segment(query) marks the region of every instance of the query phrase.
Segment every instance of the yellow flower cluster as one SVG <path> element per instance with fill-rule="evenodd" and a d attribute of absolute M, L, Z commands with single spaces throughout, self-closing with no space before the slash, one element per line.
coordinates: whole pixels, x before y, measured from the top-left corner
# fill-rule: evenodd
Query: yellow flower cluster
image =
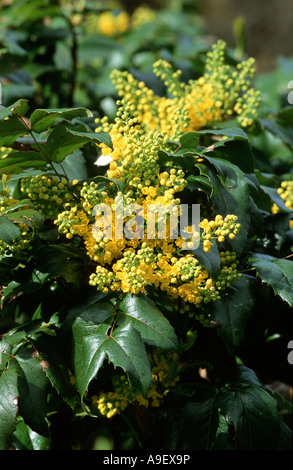
<path fill-rule="evenodd" d="M 129 15 L 126 11 L 115 9 L 105 11 L 97 15 L 96 13 L 87 15 L 86 20 L 86 27 L 89 32 L 98 32 L 103 35 L 110 37 L 115 37 L 120 36 L 129 30 L 138 28 L 144 24 L 154 22 L 157 16 L 155 11 L 150 8 L 146 5 L 142 5 L 135 9 L 132 15 Z"/>
<path fill-rule="evenodd" d="M 100 13 L 99 15 L 95 14 L 91 14 L 87 16 L 86 22 L 87 30 L 90 32 L 97 32 L 97 31 L 103 35 L 111 37 L 118 36 L 124 33 L 129 29 L 130 23 L 130 16 L 124 11 L 116 11 L 110 10 Z"/>
<path fill-rule="evenodd" d="M 278 194 L 280 195 L 284 202 L 285 206 L 289 209 L 293 210 L 293 181 L 283 181 L 280 186 L 277 190 Z M 274 203 L 272 209 L 272 211 L 274 214 L 279 212 L 279 210 L 278 206 Z M 291 220 L 290 223 L 290 228 L 293 228 L 293 220 Z"/>
<path fill-rule="evenodd" d="M 30 244 L 33 237 L 33 232 L 28 224 L 22 223 L 17 223 L 18 227 L 20 231 L 21 238 L 11 244 L 7 244 L 4 240 L 0 240 L 0 259 L 5 255 L 11 256 L 12 255 L 17 255 L 19 259 L 27 256 L 26 251 L 30 248 Z M 2 180 L 2 184 L 3 188 L 0 192 L 0 216 L 4 211 L 18 202 L 18 200 L 12 197 L 11 197 L 9 188 L 6 185 L 6 175 L 3 175 Z"/>
<path fill-rule="evenodd" d="M 72 202 L 75 199 L 69 189 L 69 184 L 65 178 L 59 178 L 56 176 L 51 177 L 43 175 L 37 175 L 24 178 L 21 181 L 21 190 L 33 203 L 35 209 L 48 218 L 54 219 L 60 211 L 62 211 L 64 207 L 64 203 Z"/>
<path fill-rule="evenodd" d="M 175 352 L 156 350 L 149 353 L 149 358 L 152 365 L 152 374 L 153 380 L 146 399 L 130 386 L 127 376 L 123 375 L 114 377 L 113 384 L 114 391 L 110 392 L 103 392 L 92 397 L 92 405 L 93 409 L 98 411 L 101 415 L 105 416 L 109 419 L 125 410 L 129 404 L 137 403 L 139 406 L 158 408 L 163 402 L 165 397 L 173 386 L 174 387 L 179 379 L 178 372 L 179 371 L 178 356 Z"/>
<path fill-rule="evenodd" d="M 154 73 L 161 78 L 165 85 L 167 90 L 166 96 L 158 96 L 142 82 L 137 80 L 128 72 L 113 70 L 111 77 L 119 95 L 134 106 L 140 123 L 144 126 L 145 132 L 152 131 L 165 131 L 170 139 L 176 139 L 182 131 L 193 131 L 207 125 L 216 123 L 235 116 L 243 127 L 251 126 L 256 117 L 261 98 L 260 93 L 250 86 L 250 80 L 254 73 L 254 59 L 250 58 L 240 63 L 236 67 L 226 64 L 225 53 L 226 43 L 220 39 L 207 55 L 204 74 L 197 79 L 191 80 L 187 83 L 183 83 L 180 79 L 182 73 L 180 70 L 174 71 L 170 63 L 164 60 L 157 61 L 154 65 Z"/>

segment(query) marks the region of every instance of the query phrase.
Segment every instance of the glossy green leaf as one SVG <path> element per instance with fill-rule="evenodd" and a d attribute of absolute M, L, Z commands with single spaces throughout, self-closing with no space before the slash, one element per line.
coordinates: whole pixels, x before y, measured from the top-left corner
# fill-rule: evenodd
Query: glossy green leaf
<path fill-rule="evenodd" d="M 4 120 L 6 117 L 14 115 L 23 116 L 25 115 L 29 108 L 28 104 L 28 100 L 22 99 L 5 108 L 4 109 L 1 105 L 0 108 L 0 121 Z"/>
<path fill-rule="evenodd" d="M 48 450 L 50 446 L 50 439 L 39 434 L 32 430 L 29 426 L 25 424 L 24 420 L 19 416 L 16 425 L 16 429 L 13 435 L 12 441 L 12 445 L 15 450 Z"/>
<path fill-rule="evenodd" d="M 40 133 L 46 131 L 58 119 L 72 120 L 73 118 L 91 117 L 93 116 L 92 112 L 85 108 L 74 108 L 50 109 L 37 109 L 32 113 L 30 118 L 31 128 L 33 132 Z"/>
<path fill-rule="evenodd" d="M 175 331 L 168 321 L 152 301 L 147 296 L 140 294 L 136 295 L 132 294 L 127 294 L 119 305 L 119 310 L 123 313 L 119 315 L 119 321 L 125 321 L 133 326 L 140 334 L 143 341 L 150 345 L 164 349 L 178 349 L 178 342 Z"/>
<path fill-rule="evenodd" d="M 292 307 L 293 307 L 293 263 L 291 259 L 279 259 L 272 256 L 257 253 L 253 253 L 247 262 L 256 269 L 257 275 L 262 281 L 272 287 L 276 295 L 278 295 Z"/>
<path fill-rule="evenodd" d="M 90 382 L 97 374 L 106 359 L 116 367 L 120 367 L 128 374 L 130 382 L 136 388 L 145 396 L 149 388 L 152 378 L 150 366 L 146 353 L 145 348 L 139 333 L 131 324 L 123 325 L 117 328 L 110 334 L 110 331 L 114 316 L 110 315 L 97 327 L 93 327 L 93 323 L 88 323 L 79 317 L 73 325 L 74 345 L 75 357 L 74 355 L 76 386 L 82 398 L 88 387 Z"/>
<path fill-rule="evenodd" d="M 277 408 L 277 403 L 260 383 L 252 370 L 244 366 L 237 366 L 234 377 L 227 380 L 225 386 L 218 389 L 211 385 L 195 384 L 183 385 L 182 390 L 181 403 L 179 397 L 173 396 L 169 402 L 167 426 L 165 430 L 166 434 L 166 441 L 172 450 L 231 450 L 257 450 L 278 449 L 282 424 Z"/>
<path fill-rule="evenodd" d="M 39 169 L 44 168 L 47 164 L 47 162 L 43 156 L 39 152 L 33 151 L 13 151 L 4 158 L 2 157 L 0 160 L 0 174 L 13 174 L 20 173 L 27 169 L 34 168 Z"/>
<path fill-rule="evenodd" d="M 18 388 L 18 377 L 17 370 L 15 369 L 13 364 L 10 364 L 8 368 L 4 371 L 0 377 L 0 446 L 0 450 L 7 450 L 11 442 L 13 433 L 15 429 L 16 423 L 16 418 L 18 411 L 18 399 L 19 395 Z"/>
<path fill-rule="evenodd" d="M 10 244 L 20 239 L 21 234 L 19 229 L 14 223 L 10 221 L 8 217 L 3 215 L 0 215 L 0 240 L 3 240 L 5 243 Z"/>
<path fill-rule="evenodd" d="M 19 407 L 21 416 L 22 416 L 27 424 L 36 432 L 47 437 L 49 432 L 46 418 L 47 410 L 47 390 L 48 381 L 39 358 L 37 356 L 31 348 L 29 348 L 24 346 L 17 350 L 16 358 L 21 370 L 21 374 L 19 374 L 19 380 L 18 384 L 19 392 Z"/>
<path fill-rule="evenodd" d="M 218 324 L 219 333 L 225 342 L 229 351 L 233 353 L 237 347 L 241 344 L 244 339 L 246 326 L 251 314 L 251 311 L 254 304 L 254 300 L 252 290 L 252 284 L 250 278 L 243 275 L 236 283 L 229 287 L 220 300 L 210 305 L 209 310 L 213 319 Z"/>
<path fill-rule="evenodd" d="M 240 365 L 238 374 L 240 381 L 231 382 L 222 390 L 221 390 L 217 399 L 217 408 L 234 424 L 235 444 L 237 450 L 256 450 L 277 449 L 278 441 L 280 434 L 280 416 L 277 409 L 277 403 L 263 387 L 256 384 L 254 379 L 252 383 L 241 381 L 242 370 L 247 376 L 247 368 Z"/>
<path fill-rule="evenodd" d="M 71 365 L 63 345 L 62 337 L 57 336 L 53 338 L 52 334 L 47 334 L 41 333 L 33 343 L 35 348 L 38 352 L 38 356 L 42 365 L 46 376 L 55 390 L 71 408 L 74 408 L 77 396 L 76 391 L 70 380 L 69 369 Z"/>
<path fill-rule="evenodd" d="M 224 216 L 228 214 L 235 214 L 238 218 L 237 223 L 241 223 L 241 229 L 234 240 L 229 241 L 233 250 L 240 254 L 244 250 L 246 243 L 251 220 L 251 207 L 250 190 L 249 185 L 244 173 L 236 166 L 229 162 L 214 158 L 208 158 L 208 160 L 217 170 L 207 169 L 207 173 L 211 179 L 213 187 L 213 192 L 211 198 L 215 212 Z"/>
<path fill-rule="evenodd" d="M 99 133 L 95 133 L 79 132 L 68 129 L 64 124 L 60 124 L 51 133 L 45 146 L 45 150 L 47 155 L 50 160 L 56 163 L 62 162 L 66 156 L 72 154 L 75 150 L 80 148 L 84 145 L 90 142 L 98 144 L 102 142 L 111 147 L 112 145 L 110 137 L 108 134 L 103 132 Z"/>
<path fill-rule="evenodd" d="M 53 278 L 63 277 L 67 282 L 72 283 L 78 286 L 82 283 L 85 273 L 85 269 L 87 261 L 87 255 L 82 249 L 72 246 L 68 246 L 65 244 L 50 244 L 41 246 L 41 247 L 36 254 L 36 268 L 43 273 L 48 273 L 52 279 Z"/>
<path fill-rule="evenodd" d="M 211 240 L 211 247 L 210 252 L 205 252 L 202 247 L 203 246 L 199 246 L 196 250 L 192 250 L 192 252 L 195 257 L 200 263 L 202 265 L 206 268 L 212 277 L 216 276 L 218 273 L 220 269 L 220 257 L 219 250 L 217 244 L 215 240 Z"/>
<path fill-rule="evenodd" d="M 236 128 L 212 129 L 196 131 L 198 135 L 219 135 L 223 137 L 220 141 L 213 142 L 211 146 L 203 152 L 208 152 L 208 155 L 215 156 L 226 160 L 239 167 L 243 172 L 250 173 L 254 172 L 254 157 L 251 144 L 248 136 L 241 128 L 235 127 Z"/>
<path fill-rule="evenodd" d="M 1 122 L 0 129 L 0 146 L 9 146 L 13 144 L 17 138 L 25 135 L 29 132 L 24 122 L 18 119 L 16 115 L 9 117 Z M 0 160 L 1 165 L 2 164 L 3 156 Z"/>

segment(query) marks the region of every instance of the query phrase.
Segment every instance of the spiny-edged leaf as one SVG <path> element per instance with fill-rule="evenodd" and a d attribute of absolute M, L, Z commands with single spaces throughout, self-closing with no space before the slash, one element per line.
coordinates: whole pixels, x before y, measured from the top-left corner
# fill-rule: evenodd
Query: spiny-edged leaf
<path fill-rule="evenodd" d="M 215 240 L 211 240 L 211 247 L 210 252 L 206 252 L 204 251 L 202 246 L 200 246 L 195 250 L 192 251 L 192 252 L 194 256 L 200 263 L 202 265 L 206 268 L 212 277 L 216 276 L 218 273 L 220 269 L 220 257 L 219 250 L 217 244 Z"/>
<path fill-rule="evenodd" d="M 29 199 L 24 199 L 22 200 L 16 202 L 16 203 L 9 206 L 2 211 L 2 214 L 5 215 L 20 209 L 33 208 L 32 201 Z"/>
<path fill-rule="evenodd" d="M 13 174 L 20 173 L 27 169 L 34 168 L 38 169 L 46 166 L 47 162 L 43 156 L 39 152 L 35 151 L 13 151 L 4 158 L 0 158 L 0 174 Z"/>
<path fill-rule="evenodd" d="M 217 397 L 217 389 L 212 386 L 208 386 L 201 384 L 192 384 L 192 397 L 172 397 L 172 391 L 169 392 L 170 394 L 168 410 L 168 422 L 164 433 L 166 444 L 170 450 L 208 450 L 211 448 L 212 440 L 216 434 L 217 428 L 217 410 L 215 407 L 215 401 Z M 174 402 L 170 400 L 170 398 L 174 398 Z"/>
<path fill-rule="evenodd" d="M 1 215 L 0 216 L 0 240 L 3 240 L 5 243 L 10 244 L 20 239 L 20 231 L 18 227 L 12 222 L 11 222 L 7 216 Z"/>
<path fill-rule="evenodd" d="M 97 374 L 106 358 L 116 367 L 120 367 L 128 374 L 131 384 L 145 395 L 150 385 L 152 378 L 150 366 L 146 353 L 144 345 L 138 332 L 131 324 L 123 325 L 115 329 L 113 333 L 109 336 L 109 331 L 113 321 L 113 316 L 111 315 L 104 320 L 98 327 L 94 327 L 92 323 L 85 322 L 82 318 L 78 318 L 73 326 L 74 344 L 74 357 L 76 385 L 81 397 L 82 397 L 88 388 L 90 382 Z"/>
<path fill-rule="evenodd" d="M 224 216 L 228 214 L 235 214 L 238 218 L 237 222 L 241 224 L 241 228 L 235 239 L 230 241 L 233 250 L 240 254 L 244 249 L 250 224 L 250 213 L 251 205 L 249 185 L 244 173 L 236 166 L 229 162 L 213 158 L 208 158 L 208 161 L 216 168 L 218 173 L 212 170 L 208 171 L 213 185 L 213 193 L 211 197 L 214 206 L 214 210 L 218 213 Z"/>
<path fill-rule="evenodd" d="M 232 163 L 240 168 L 244 173 L 252 173 L 254 170 L 254 157 L 250 141 L 246 133 L 240 128 L 236 127 L 234 128 L 227 128 L 218 130 L 212 129 L 197 131 L 196 133 L 199 135 L 209 134 L 214 135 L 219 135 L 223 136 L 223 139 L 219 141 L 215 141 L 208 150 L 213 157 L 215 155 L 228 160 Z"/>
<path fill-rule="evenodd" d="M 51 278 L 63 277 L 68 282 L 78 285 L 82 282 L 85 272 L 85 268 L 87 261 L 87 257 L 83 250 L 78 247 L 68 246 L 64 244 L 57 245 L 53 244 L 43 245 L 38 251 L 36 255 L 36 266 L 39 271 L 50 274 Z"/>
<path fill-rule="evenodd" d="M 17 118 L 17 116 L 12 116 L 2 121 L 0 127 L 0 146 L 9 146 L 14 143 L 17 138 L 27 134 L 28 130 L 24 122 Z M 3 160 L 1 158 L 0 162 Z"/>
<path fill-rule="evenodd" d="M 219 328 L 219 333 L 225 342 L 229 351 L 233 353 L 236 347 L 240 345 L 244 338 L 245 330 L 247 322 L 250 316 L 251 310 L 254 304 L 254 300 L 252 295 L 251 284 L 252 279 L 243 275 L 236 283 L 229 287 L 224 295 L 222 295 L 221 299 L 215 303 L 213 303 L 209 306 L 209 310 L 213 319 L 217 324 Z"/>
<path fill-rule="evenodd" d="M 55 389 L 68 405 L 73 408 L 76 403 L 76 392 L 70 380 L 69 369 L 69 364 L 66 363 L 66 359 L 67 355 L 62 343 L 62 338 L 60 339 L 47 334 L 42 334 L 33 342 L 35 350 L 36 350 L 45 374 Z"/>
<path fill-rule="evenodd" d="M 0 108 L 0 119 L 1 121 L 5 119 L 7 117 L 13 115 L 24 116 L 28 110 L 29 108 L 28 104 L 28 100 L 22 99 L 20 99 L 11 105 L 5 108 L 4 109 L 1 105 Z"/>
<path fill-rule="evenodd" d="M 192 191 L 197 190 L 199 189 L 203 191 L 210 197 L 212 193 L 212 185 L 210 180 L 208 176 L 206 175 L 197 175 L 191 174 L 186 178 L 187 182 L 187 188 Z"/>
<path fill-rule="evenodd" d="M 146 296 L 142 294 L 135 295 L 133 294 L 127 294 L 121 302 L 118 309 L 123 313 L 123 319 L 132 324 L 139 332 L 143 341 L 148 344 L 164 349 L 178 349 L 178 340 L 173 328 L 168 321 L 154 303 Z M 119 316 L 119 320 L 121 320 L 121 316 Z"/>
<path fill-rule="evenodd" d="M 17 368 L 14 367 L 15 364 L 11 361 L 7 369 L 0 375 L 0 450 L 7 450 L 11 443 L 12 437 L 16 424 L 16 418 L 18 411 L 18 377 Z"/>
<path fill-rule="evenodd" d="M 22 210 L 19 210 L 13 213 L 9 213 L 9 219 L 15 223 L 28 225 L 31 227 L 36 227 L 40 228 L 43 224 L 44 218 L 39 212 L 33 209 L 26 209 Z"/>
<path fill-rule="evenodd" d="M 11 352 L 12 348 L 10 344 L 3 339 L 3 340 L 0 341 L 0 371 L 3 371 L 11 356 Z"/>
<path fill-rule="evenodd" d="M 34 111 L 31 115 L 30 120 L 32 131 L 39 133 L 45 131 L 58 119 L 62 119 L 71 120 L 75 118 L 89 117 L 93 116 L 92 112 L 85 108 L 82 107 L 78 108 L 72 108 L 50 109 L 38 109 Z"/>
<path fill-rule="evenodd" d="M 102 132 L 98 133 L 86 132 L 80 132 L 69 129 L 63 124 L 60 124 L 52 131 L 45 146 L 45 150 L 50 160 L 56 163 L 62 162 L 67 155 L 72 154 L 75 150 L 80 148 L 84 145 L 90 142 L 98 144 L 102 142 L 112 148 L 112 143 L 109 134 Z"/>
<path fill-rule="evenodd" d="M 19 407 L 21 416 L 22 416 L 27 424 L 36 432 L 47 437 L 49 435 L 48 424 L 46 420 L 47 408 L 47 390 L 48 381 L 39 358 L 35 356 L 34 351 L 26 346 L 19 348 L 15 357 L 20 367 L 21 372 L 19 378 Z"/>
<path fill-rule="evenodd" d="M 199 145 L 199 136 L 197 132 L 187 132 L 180 136 L 179 143 L 180 141 L 180 146 L 187 149 L 196 149 Z"/>
<path fill-rule="evenodd" d="M 109 178 L 105 176 L 101 175 L 98 175 L 91 179 L 91 180 L 99 185 L 99 183 L 103 183 L 107 185 L 111 184 L 115 184 L 117 188 L 117 192 L 118 191 L 124 192 L 123 191 L 125 187 L 125 183 L 122 181 L 118 179 L 113 178 Z"/>
<path fill-rule="evenodd" d="M 32 430 L 24 421 L 21 417 L 18 417 L 17 423 L 16 425 L 16 429 L 13 435 L 12 441 L 12 445 L 15 450 L 48 450 L 50 446 L 50 439 L 39 434 Z"/>
<path fill-rule="evenodd" d="M 256 270 L 258 277 L 265 283 L 272 287 L 276 295 L 278 295 L 292 307 L 293 307 L 293 262 L 289 259 L 279 259 L 269 255 L 253 253 L 248 261 Z"/>
<path fill-rule="evenodd" d="M 241 380 L 242 371 L 247 377 L 247 368 L 243 366 L 239 366 L 238 377 L 238 381 L 232 381 L 225 386 L 220 392 L 217 398 L 217 406 L 221 413 L 227 417 L 227 419 L 233 423 L 235 431 L 235 440 L 236 450 L 265 450 L 277 448 L 280 431 L 280 415 L 277 408 L 277 403 L 263 387 L 254 383 L 249 383 Z"/>
<path fill-rule="evenodd" d="M 101 292 L 96 291 L 93 296 L 89 295 L 84 303 L 78 305 L 72 308 L 68 311 L 66 316 L 63 322 L 61 327 L 61 331 L 64 332 L 70 330 L 77 317 L 80 317 L 89 324 L 92 323 L 94 329 L 108 317 L 114 318 L 115 310 L 112 304 L 103 300 L 108 294 Z"/>
<path fill-rule="evenodd" d="M 274 135 L 292 149 L 293 147 L 293 129 L 292 131 L 293 116 L 292 107 L 286 108 L 275 115 L 270 119 L 261 119 L 259 120 L 262 125 L 264 129 L 268 131 Z"/>

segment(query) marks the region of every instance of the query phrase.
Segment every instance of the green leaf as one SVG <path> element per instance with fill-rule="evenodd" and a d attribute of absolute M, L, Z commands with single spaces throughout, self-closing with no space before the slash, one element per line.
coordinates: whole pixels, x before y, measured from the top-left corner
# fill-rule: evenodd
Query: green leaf
<path fill-rule="evenodd" d="M 10 358 L 11 350 L 12 349 L 10 344 L 3 339 L 3 340 L 0 341 L 0 371 L 3 371 Z"/>
<path fill-rule="evenodd" d="M 36 267 L 40 272 L 49 274 L 51 278 L 63 277 L 67 282 L 75 284 L 76 286 L 80 286 L 83 281 L 85 273 L 85 269 L 87 261 L 87 256 L 83 250 L 77 247 L 71 246 L 64 244 L 54 245 L 56 244 L 51 244 L 47 245 L 42 245 L 36 254 Z"/>
<path fill-rule="evenodd" d="M 218 450 L 222 449 L 237 450 L 265 450 L 278 448 L 283 423 L 275 401 L 261 384 L 252 370 L 244 366 L 237 366 L 231 379 L 226 381 L 226 385 L 218 389 L 211 385 L 195 384 L 185 384 L 175 393 L 171 391 L 168 395 L 168 419 L 165 434 L 166 444 L 173 450 Z M 286 442 L 282 444 L 286 446 L 291 434 L 282 437 Z"/>
<path fill-rule="evenodd" d="M 280 259 L 265 254 L 253 253 L 251 257 L 248 259 L 248 263 L 255 268 L 258 276 L 262 281 L 272 287 L 276 295 L 278 295 L 292 307 L 293 307 L 293 264 L 292 260 Z"/>
<path fill-rule="evenodd" d="M 257 385 L 254 381 L 251 383 L 242 380 L 242 370 L 246 377 L 248 368 L 240 365 L 237 373 L 239 381 L 233 381 L 226 385 L 225 389 L 221 390 L 217 399 L 217 407 L 226 418 L 233 423 L 235 431 L 235 440 L 236 450 L 261 450 L 276 449 L 280 433 L 280 416 L 277 409 L 277 403 L 263 387 Z"/>
<path fill-rule="evenodd" d="M 19 229 L 14 223 L 10 221 L 8 217 L 3 215 L 0 215 L 0 240 L 3 240 L 5 243 L 10 244 L 20 239 L 21 234 Z"/>
<path fill-rule="evenodd" d="M 1 122 L 0 131 L 0 146 L 9 146 L 13 144 L 17 138 L 27 134 L 28 130 L 25 124 L 19 119 L 14 115 L 5 120 Z M 0 161 L 2 163 L 2 157 Z"/>
<path fill-rule="evenodd" d="M 171 450 L 207 450 L 211 448 L 212 439 L 216 432 L 217 428 L 217 410 L 215 407 L 215 401 L 217 397 L 217 389 L 212 386 L 208 386 L 201 384 L 192 384 L 192 397 L 182 396 L 175 397 L 175 402 L 169 401 L 168 412 L 168 418 L 167 427 L 165 433 L 166 446 Z"/>
<path fill-rule="evenodd" d="M 92 322 L 87 323 L 81 318 L 77 318 L 73 326 L 74 346 L 74 356 L 76 385 L 82 399 L 91 381 L 97 374 L 106 358 L 116 367 L 120 367 L 128 374 L 131 384 L 139 390 L 145 396 L 152 380 L 150 365 L 146 353 L 144 345 L 138 332 L 131 324 L 123 325 L 114 330 L 112 334 L 109 334 L 113 319 L 113 315 L 109 315 L 98 327 L 93 326 Z"/>
<path fill-rule="evenodd" d="M 79 108 L 73 108 L 51 109 L 38 109 L 34 111 L 31 115 L 30 119 L 31 127 L 32 131 L 39 133 L 46 131 L 58 119 L 62 119 L 71 120 L 75 118 L 89 117 L 93 116 L 92 112 L 85 108 L 81 107 Z"/>
<path fill-rule="evenodd" d="M 16 429 L 13 435 L 12 445 L 15 450 L 49 450 L 50 440 L 46 437 L 42 436 L 34 431 L 28 426 L 27 426 L 22 418 L 18 416 L 18 420 L 16 425 Z"/>
<path fill-rule="evenodd" d="M 24 224 L 28 225 L 31 227 L 39 228 L 43 225 L 44 218 L 39 212 L 33 209 L 25 209 L 23 210 L 19 210 L 13 213 L 9 213 L 9 219 L 15 223 Z"/>
<path fill-rule="evenodd" d="M 216 155 L 223 159 L 230 161 L 233 164 L 239 167 L 244 173 L 252 173 L 254 170 L 254 157 L 251 144 L 248 135 L 240 128 L 237 127 L 233 128 L 227 128 L 218 130 L 212 129 L 197 131 L 196 135 L 204 135 L 208 134 L 215 135 L 220 135 L 226 137 L 223 140 L 215 142 L 207 149 L 205 149 L 204 153 L 211 153 L 212 156 Z"/>
<path fill-rule="evenodd" d="M 17 372 L 13 366 L 13 363 L 10 363 L 8 368 L 4 371 L 0 377 L 0 450 L 7 450 L 11 442 L 13 433 L 15 429 L 16 423 L 16 418 L 18 411 L 18 396 L 19 394 L 17 385 L 18 381 L 18 376 Z"/>
<path fill-rule="evenodd" d="M 118 309 L 124 314 L 119 316 L 119 320 L 126 321 L 132 325 L 140 334 L 143 341 L 148 344 L 163 349 L 178 349 L 178 342 L 177 337 L 173 328 L 168 321 L 152 301 L 147 296 L 140 294 L 139 295 L 127 294 L 121 302 Z"/>
<path fill-rule="evenodd" d="M 212 277 L 216 276 L 218 273 L 220 269 L 220 256 L 217 244 L 215 240 L 211 240 L 211 247 L 210 252 L 204 252 L 203 247 L 199 246 L 196 250 L 192 250 L 192 252 L 195 257 L 200 263 L 202 265 L 206 268 Z"/>
<path fill-rule="evenodd" d="M 243 275 L 234 285 L 230 286 L 220 300 L 212 304 L 208 307 L 214 321 L 218 324 L 220 336 L 223 338 L 229 351 L 233 353 L 237 347 L 241 344 L 244 338 L 246 325 L 251 313 L 251 310 L 254 304 L 254 299 L 252 294 L 251 281 L 249 277 Z"/>
<path fill-rule="evenodd" d="M 290 108 L 286 108 L 282 110 L 278 113 L 271 119 L 261 119 L 259 120 L 263 127 L 268 131 L 277 137 L 283 142 L 290 148 L 293 149 L 293 132 L 292 128 L 293 120 L 293 111 L 291 107 Z"/>
<path fill-rule="evenodd" d="M 28 104 L 28 100 L 22 99 L 21 99 L 9 106 L 1 110 L 2 106 L 0 106 L 0 119 L 1 121 L 5 119 L 6 117 L 14 115 L 23 116 L 25 115 L 29 108 Z"/>
<path fill-rule="evenodd" d="M 90 142 L 95 143 L 99 143 L 103 142 L 110 147 L 112 147 L 111 140 L 109 134 L 103 132 L 97 133 L 78 132 L 67 128 L 62 123 L 55 128 L 49 136 L 47 142 L 45 146 L 45 150 L 50 160 L 56 163 L 62 162 L 67 155 L 72 154 L 75 150 L 80 148 L 84 145 Z"/>
<path fill-rule="evenodd" d="M 38 356 L 40 359 L 45 373 L 51 384 L 62 398 L 71 408 L 74 408 L 76 401 L 76 393 L 75 389 L 70 381 L 69 370 L 70 364 L 66 364 L 66 352 L 63 347 L 62 342 L 62 338 L 56 337 L 52 337 L 51 335 L 42 333 L 33 343 L 35 348 L 38 352 Z"/>
<path fill-rule="evenodd" d="M 21 371 L 18 384 L 19 392 L 19 407 L 20 413 L 26 423 L 36 432 L 44 436 L 48 436 L 48 424 L 46 420 L 47 406 L 47 389 L 48 381 L 38 357 L 36 357 L 33 350 L 25 345 L 18 349 L 17 353 L 15 356 Z"/>
<path fill-rule="evenodd" d="M 35 151 L 13 151 L 4 158 L 2 157 L 0 160 L 0 174 L 13 174 L 20 173 L 25 170 L 31 168 L 37 168 L 37 169 L 45 167 L 47 164 L 47 162 L 43 156 L 39 152 Z"/>
<path fill-rule="evenodd" d="M 229 241 L 233 250 L 240 254 L 244 250 L 250 226 L 251 218 L 251 207 L 250 190 L 248 182 L 245 175 L 238 167 L 227 161 L 208 157 L 208 161 L 217 168 L 217 173 L 211 169 L 207 170 L 213 186 L 213 193 L 211 198 L 215 212 L 224 216 L 231 214 L 237 215 L 238 221 L 241 225 L 240 231 L 234 240 Z"/>

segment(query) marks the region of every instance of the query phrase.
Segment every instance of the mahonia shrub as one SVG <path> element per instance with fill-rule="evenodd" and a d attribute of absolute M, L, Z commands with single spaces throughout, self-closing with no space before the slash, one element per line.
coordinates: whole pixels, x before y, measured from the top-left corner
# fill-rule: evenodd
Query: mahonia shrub
<path fill-rule="evenodd" d="M 201 77 L 183 83 L 180 71 L 174 71 L 170 63 L 160 59 L 154 65 L 154 73 L 165 83 L 165 95 L 159 96 L 128 72 L 115 70 L 111 77 L 118 91 L 117 111 L 113 121 L 104 115 L 93 120 L 94 133 L 82 120 L 94 117 L 86 108 L 36 110 L 27 118 L 27 100 L 21 100 L 0 111 L 1 174 L 0 211 L 0 275 L 2 287 L 1 305 L 4 318 L 11 318 L 13 326 L 3 333 L 0 345 L 0 387 L 1 401 L 0 448 L 58 448 L 58 428 L 65 409 L 69 416 L 68 426 L 96 418 L 97 427 L 127 423 L 134 448 L 175 449 L 255 449 L 288 448 L 290 428 L 280 415 L 278 406 L 290 414 L 290 408 L 277 393 L 270 391 L 245 362 L 247 352 L 244 346 L 249 322 L 262 303 L 267 307 L 274 293 L 279 305 L 293 306 L 289 222 L 292 210 L 290 181 L 285 180 L 274 190 L 258 181 L 252 142 L 254 133 L 261 132 L 258 110 L 261 106 L 260 93 L 250 84 L 254 71 L 252 58 L 233 65 L 226 60 L 225 43 L 220 40 L 207 55 L 205 71 Z M 82 178 L 70 167 L 80 161 L 85 145 L 108 165 L 103 174 Z M 191 217 L 183 227 L 178 223 L 184 206 L 201 208 L 197 225 Z M 269 233 L 279 216 L 284 222 L 280 236 Z M 32 430 L 38 434 L 38 443 L 21 444 L 30 440 Z M 148 210 L 151 206 L 155 216 L 150 220 Z"/>

